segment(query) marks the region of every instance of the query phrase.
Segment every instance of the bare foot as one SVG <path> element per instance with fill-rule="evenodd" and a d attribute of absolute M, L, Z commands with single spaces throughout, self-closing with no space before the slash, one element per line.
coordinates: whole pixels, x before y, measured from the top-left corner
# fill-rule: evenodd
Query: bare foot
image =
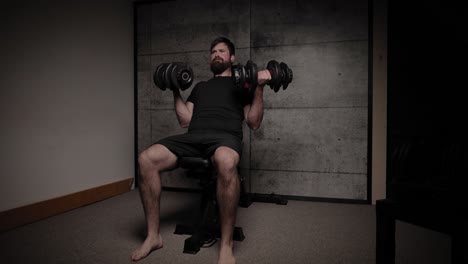
<path fill-rule="evenodd" d="M 148 236 L 144 242 L 141 246 L 141 247 L 134 251 L 131 257 L 132 261 L 138 261 L 148 256 L 150 252 L 159 249 L 163 247 L 163 244 L 162 237 L 159 235 L 155 237 L 150 237 Z"/>
<path fill-rule="evenodd" d="M 218 264 L 235 264 L 236 262 L 236 260 L 233 254 L 232 249 L 231 247 L 225 246 L 226 247 L 221 247 L 219 253 Z"/>

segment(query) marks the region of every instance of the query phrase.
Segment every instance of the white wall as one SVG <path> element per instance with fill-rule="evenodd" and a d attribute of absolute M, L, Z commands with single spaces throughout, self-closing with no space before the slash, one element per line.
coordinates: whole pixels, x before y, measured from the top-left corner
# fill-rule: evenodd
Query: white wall
<path fill-rule="evenodd" d="M 0 211 L 6 210 L 129 178 L 134 177 L 134 115 L 133 52 L 133 17 L 132 0 L 63 1 L 10 1 L 2 6 L 0 13 L 1 44 L 0 51 Z"/>

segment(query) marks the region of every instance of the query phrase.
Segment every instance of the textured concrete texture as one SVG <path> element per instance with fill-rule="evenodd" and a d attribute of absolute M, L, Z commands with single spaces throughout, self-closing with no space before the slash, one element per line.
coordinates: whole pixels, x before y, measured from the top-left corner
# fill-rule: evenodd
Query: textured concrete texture
<path fill-rule="evenodd" d="M 152 5 L 151 26 L 151 52 L 155 54 L 181 52 L 208 50 L 207 46 L 215 36 L 228 36 L 235 42 L 238 47 L 249 47 L 250 23 L 250 18 L 249 1 L 245 0 L 231 1 L 225 1 L 206 0 L 202 1 L 168 1 Z"/>
<path fill-rule="evenodd" d="M 350 199 L 366 199 L 367 191 L 367 108 L 307 108 L 302 109 L 266 109 L 263 124 L 259 130 L 252 133 L 251 147 L 252 191 L 260 193 L 274 193 L 287 195 Z"/>
<path fill-rule="evenodd" d="M 367 59 L 368 47 L 368 41 L 348 41 L 339 42 L 312 44 L 292 46 L 281 46 L 252 49 L 252 59 L 261 69 L 265 69 L 269 60 L 275 60 L 279 62 L 285 62 L 293 71 L 293 80 L 286 90 L 281 90 L 276 93 L 268 86 L 265 95 L 265 107 L 272 108 L 331 107 L 367 107 L 368 73 L 368 63 Z"/>
<path fill-rule="evenodd" d="M 251 173 L 252 192 L 257 193 L 273 193 L 282 195 L 303 196 L 307 197 L 313 195 L 313 197 L 328 198 L 349 199 L 362 200 L 366 199 L 367 177 L 365 174 L 324 173 L 317 172 L 297 171 L 263 170 L 252 170 Z"/>
<path fill-rule="evenodd" d="M 145 110 L 138 110 L 137 131 L 138 129 L 137 138 L 138 144 L 137 146 L 138 154 L 140 153 L 150 146 L 153 142 L 152 143 L 151 132 L 151 111 Z"/>
<path fill-rule="evenodd" d="M 367 137 L 367 109 L 329 108 L 319 108 L 315 109 L 265 109 L 264 121 L 260 129 L 252 133 L 251 148 L 251 169 L 276 170 L 301 171 L 336 173 L 367 173 L 367 147 L 366 143 Z"/>
<path fill-rule="evenodd" d="M 151 109 L 151 105 L 155 103 L 154 102 L 156 97 L 153 81 L 152 83 L 152 72 L 151 61 L 149 56 L 137 56 L 137 81 L 138 85 L 137 90 L 137 109 L 147 109 L 145 110 Z"/>
<path fill-rule="evenodd" d="M 367 183 L 367 127 L 367 109 L 351 108 L 306 108 L 302 109 L 266 109 L 262 128 L 252 133 L 251 146 L 252 191 L 260 193 L 273 193 L 288 195 L 351 199 L 366 199 Z"/>
<path fill-rule="evenodd" d="M 251 42 L 253 47 L 291 45 L 322 42 L 338 42 L 350 40 L 368 39 L 368 1 L 364 0 L 349 1 L 343 0 L 337 0 L 327 1 L 319 0 L 303 1 L 271 0 L 253 0 L 251 3 Z"/>

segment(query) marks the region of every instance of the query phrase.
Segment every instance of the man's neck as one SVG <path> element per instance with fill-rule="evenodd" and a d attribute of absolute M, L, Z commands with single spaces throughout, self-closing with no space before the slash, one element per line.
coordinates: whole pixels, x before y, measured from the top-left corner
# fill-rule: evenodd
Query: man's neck
<path fill-rule="evenodd" d="M 215 75 L 215 77 L 230 77 L 232 74 L 230 66 L 228 69 L 227 69 L 223 72 L 219 74 Z"/>

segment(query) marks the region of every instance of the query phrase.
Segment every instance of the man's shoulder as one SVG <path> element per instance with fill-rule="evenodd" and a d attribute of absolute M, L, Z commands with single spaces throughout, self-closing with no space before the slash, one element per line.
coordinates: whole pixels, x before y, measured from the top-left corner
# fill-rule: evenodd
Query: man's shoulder
<path fill-rule="evenodd" d="M 199 87 L 201 87 L 206 86 L 206 85 L 209 81 L 210 80 L 206 80 L 202 81 L 198 81 L 194 87 L 194 88 Z"/>

